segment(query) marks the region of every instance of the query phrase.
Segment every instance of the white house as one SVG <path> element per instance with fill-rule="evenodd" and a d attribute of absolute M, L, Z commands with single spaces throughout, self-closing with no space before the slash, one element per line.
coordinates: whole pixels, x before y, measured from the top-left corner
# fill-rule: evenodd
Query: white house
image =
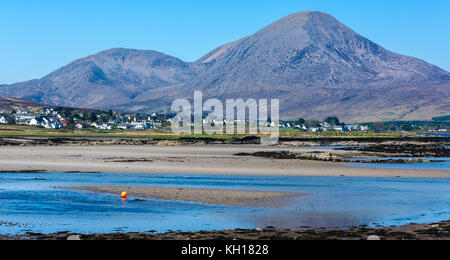
<path fill-rule="evenodd" d="M 34 126 L 40 126 L 42 123 L 43 122 L 41 118 L 37 117 L 36 117 L 32 119 L 31 119 L 29 123 L 29 125 Z"/>
<path fill-rule="evenodd" d="M 90 126 L 94 128 L 105 130 L 113 130 L 114 128 L 114 124 L 110 123 L 99 123 L 93 122 Z"/>
<path fill-rule="evenodd" d="M 341 132 L 345 131 L 345 127 L 341 126 L 334 126 L 331 128 L 335 131 Z"/>
<path fill-rule="evenodd" d="M 131 125 L 130 124 L 122 123 L 124 124 L 120 124 L 116 127 L 119 129 L 126 130 L 131 128 Z"/>
<path fill-rule="evenodd" d="M 54 122 L 44 125 L 45 128 L 52 129 L 60 129 L 64 127 L 64 124 L 63 124 L 59 122 Z"/>
<path fill-rule="evenodd" d="M 35 118 L 35 116 L 29 113 L 25 112 L 20 111 L 22 112 L 20 113 L 16 113 L 14 116 L 14 117 L 17 122 L 26 123 L 27 123 L 34 118 Z"/>
<path fill-rule="evenodd" d="M 0 116 L 0 124 L 7 124 L 8 122 L 7 118 L 4 116 Z"/>
<path fill-rule="evenodd" d="M 25 116 L 30 115 L 30 111 L 26 110 L 22 111 L 23 110 L 17 110 L 16 113 L 16 115 L 21 115 Z"/>
<path fill-rule="evenodd" d="M 83 129 L 87 127 L 86 126 L 82 124 L 77 124 L 76 123 L 75 128 L 79 129 Z"/>

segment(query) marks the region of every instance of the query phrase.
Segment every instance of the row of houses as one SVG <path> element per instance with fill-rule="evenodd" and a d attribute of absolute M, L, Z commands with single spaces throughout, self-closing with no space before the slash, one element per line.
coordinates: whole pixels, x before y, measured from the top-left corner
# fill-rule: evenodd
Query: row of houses
<path fill-rule="evenodd" d="M 125 130 L 138 130 L 157 129 L 162 125 L 161 122 L 149 121 L 144 120 L 142 121 L 138 120 L 134 120 L 130 122 L 127 121 L 113 120 L 106 123 L 102 122 L 93 122 L 89 124 L 83 123 L 79 123 L 74 126 L 78 129 L 94 128 L 104 130 L 112 130 L 116 129 Z"/>
<path fill-rule="evenodd" d="M 62 128 L 69 123 L 63 119 L 59 114 L 55 113 L 50 113 L 47 111 L 44 115 L 36 114 L 26 110 L 17 110 L 14 114 L 10 116 L 6 116 L 4 113 L 0 114 L 0 124 L 8 124 L 12 122 L 16 124 L 28 125 L 33 126 L 40 126 L 51 129 L 57 129 Z"/>
<path fill-rule="evenodd" d="M 69 119 L 77 129 L 93 128 L 105 130 L 124 129 L 122 130 L 132 129 L 141 130 L 152 129 L 156 129 L 162 126 L 161 121 L 157 119 L 157 114 L 145 115 L 119 114 L 109 115 L 105 113 L 95 115 L 95 118 L 88 118 L 83 112 L 72 114 L 72 115 Z M 50 129 L 59 129 L 68 125 L 69 121 L 64 118 L 59 112 L 52 108 L 45 108 L 44 110 L 37 112 L 32 112 L 25 110 L 16 110 L 13 115 L 9 116 L 3 113 L 0 113 L 0 124 L 9 124 L 12 120 L 16 124 L 35 126 L 39 126 Z M 106 118 L 107 122 L 102 122 Z"/>
<path fill-rule="evenodd" d="M 308 126 L 305 124 L 299 124 L 295 122 L 289 121 L 283 121 L 278 123 L 274 122 L 265 122 L 267 125 L 267 127 L 272 127 L 300 129 L 300 130 L 314 132 L 325 132 L 332 131 L 341 132 L 364 131 L 369 131 L 369 125 L 360 125 L 356 124 L 352 125 L 332 125 L 327 122 L 322 122 L 315 126 Z M 240 120 L 228 121 L 223 119 L 223 125 L 230 125 L 238 123 L 249 123 L 249 121 Z M 214 119 L 203 119 L 203 125 L 207 125 L 212 124 L 216 125 L 222 122 Z M 257 121 L 253 123 L 259 124 L 264 123 L 260 121 Z M 167 120 L 171 123 L 171 118 Z M 195 125 L 191 121 L 191 126 Z"/>
<path fill-rule="evenodd" d="M 51 116 L 43 116 L 25 115 L 21 114 L 23 115 L 16 116 L 12 116 L 0 115 L 0 124 L 11 124 L 12 121 L 15 124 L 24 124 L 32 126 L 40 126 L 51 129 L 57 129 L 62 128 L 65 126 L 64 121 Z"/>
<path fill-rule="evenodd" d="M 37 116 L 30 120 L 28 124 L 31 126 L 41 126 L 48 129 L 59 129 L 63 128 L 66 124 L 64 124 L 64 120 L 56 118 L 55 116 Z"/>
<path fill-rule="evenodd" d="M 352 125 L 332 125 L 326 122 L 321 122 L 319 125 L 315 126 L 308 126 L 305 124 L 297 124 L 294 122 L 284 122 L 277 125 L 279 126 L 277 127 L 284 128 L 291 128 L 298 129 L 311 132 L 327 132 L 332 131 L 341 132 L 364 131 L 369 131 L 369 126 L 367 125 L 360 125 L 356 124 Z M 271 123 L 267 126 L 273 127 L 277 126 L 275 123 Z"/>
<path fill-rule="evenodd" d="M 333 125 L 325 126 L 320 126 L 307 128 L 305 129 L 304 127 L 302 128 L 311 132 L 328 132 L 332 131 L 337 132 L 345 132 L 364 131 L 369 131 L 369 126 L 367 125 L 341 125 L 337 126 Z"/>

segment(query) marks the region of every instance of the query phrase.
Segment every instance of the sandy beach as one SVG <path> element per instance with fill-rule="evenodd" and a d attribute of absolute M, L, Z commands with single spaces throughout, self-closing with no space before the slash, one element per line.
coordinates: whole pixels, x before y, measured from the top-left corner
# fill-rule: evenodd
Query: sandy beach
<path fill-rule="evenodd" d="M 104 193 L 119 194 L 124 191 L 135 197 L 142 197 L 156 199 L 192 202 L 197 202 L 209 204 L 237 206 L 271 208 L 280 208 L 288 198 L 294 196 L 301 196 L 307 194 L 294 194 L 278 192 L 247 191 L 233 190 L 202 189 L 184 188 L 147 187 L 123 187 L 115 186 L 113 187 L 72 187 L 73 190 L 80 190 Z"/>
<path fill-rule="evenodd" d="M 171 146 L 161 147 L 149 145 L 132 146 L 128 145 L 94 146 L 63 145 L 59 146 L 0 146 L 0 172 L 21 171 L 26 171 L 108 173 L 164 174 L 202 174 L 225 175 L 270 175 L 293 176 L 336 176 L 381 177 L 417 177 L 450 178 L 450 171 L 426 170 L 409 170 L 362 168 L 346 167 L 342 163 L 300 160 L 280 160 L 264 158 L 234 156 L 238 153 L 252 153 L 260 151 L 313 151 L 318 149 L 308 149 L 273 147 L 262 147 L 258 145 L 218 145 L 196 146 Z M 359 153 L 355 151 L 336 151 L 342 153 Z M 328 152 L 333 150 L 321 149 L 321 151 Z"/>

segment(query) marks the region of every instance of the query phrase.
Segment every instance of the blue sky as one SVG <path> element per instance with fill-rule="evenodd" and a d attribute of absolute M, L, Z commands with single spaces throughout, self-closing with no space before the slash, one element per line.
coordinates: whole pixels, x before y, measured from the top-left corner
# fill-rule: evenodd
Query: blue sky
<path fill-rule="evenodd" d="M 421 58 L 450 72 L 450 0 L 379 0 L 375 1 L 359 0 L 192 0 L 169 0 L 163 1 L 141 0 L 63 0 L 0 0 L 0 85 L 42 77 L 54 70 L 67 64 L 72 61 L 109 48 L 118 47 L 156 50 L 189 61 L 193 61 L 220 45 L 251 34 L 282 17 L 299 11 L 314 10 L 329 13 L 357 32 L 390 50 L 403 54 Z"/>

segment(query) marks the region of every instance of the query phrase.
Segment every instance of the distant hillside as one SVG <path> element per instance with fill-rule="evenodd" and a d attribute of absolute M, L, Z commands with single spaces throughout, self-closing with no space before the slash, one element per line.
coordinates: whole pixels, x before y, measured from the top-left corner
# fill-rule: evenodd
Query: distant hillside
<path fill-rule="evenodd" d="M 146 112 L 167 110 L 174 99 L 182 97 L 192 97 L 195 90 L 203 91 L 205 98 L 218 98 L 222 100 L 229 98 L 275 98 L 280 99 L 280 111 L 283 119 L 313 118 L 320 119 L 330 116 L 337 116 L 346 122 L 359 121 L 426 120 L 450 114 L 450 73 L 419 59 L 400 55 L 389 51 L 358 34 L 329 15 L 318 12 L 301 12 L 286 17 L 245 38 L 219 47 L 192 64 L 158 52 L 121 49 L 112 49 L 76 61 L 40 79 L 0 87 L 0 95 L 24 98 L 53 105 Z"/>
<path fill-rule="evenodd" d="M 0 97 L 0 110 L 4 110 L 8 111 L 13 110 L 26 110 L 35 111 L 43 108 L 45 105 L 38 103 L 37 102 L 24 99 L 10 98 Z"/>
<path fill-rule="evenodd" d="M 30 100 L 25 99 L 13 98 L 0 97 L 0 110 L 8 111 L 15 110 L 28 110 L 34 112 L 42 109 L 48 107 L 67 109 L 75 110 L 77 111 L 92 112 L 97 111 L 94 109 L 76 108 L 74 107 L 56 106 L 45 104 L 40 103 Z"/>

